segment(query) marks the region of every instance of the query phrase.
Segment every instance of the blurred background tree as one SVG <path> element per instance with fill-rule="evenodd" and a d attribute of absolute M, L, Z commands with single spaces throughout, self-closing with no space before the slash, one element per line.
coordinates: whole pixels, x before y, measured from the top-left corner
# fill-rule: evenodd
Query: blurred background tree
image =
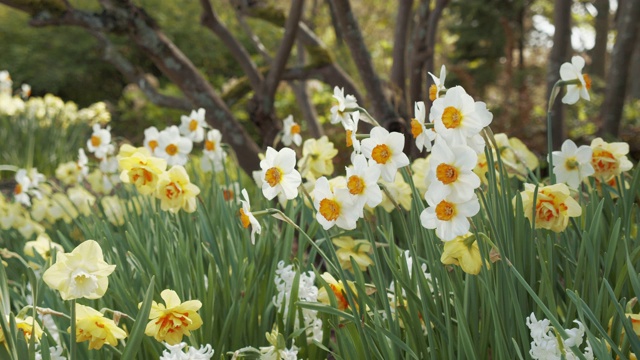
<path fill-rule="evenodd" d="M 540 154 L 544 153 L 547 86 L 558 78 L 557 66 L 577 54 L 587 59 L 586 71 L 593 75 L 592 103 L 581 102 L 556 115 L 554 133 L 586 142 L 597 134 L 629 141 L 639 132 L 640 88 L 637 81 L 620 83 L 621 79 L 640 77 L 640 51 L 637 21 L 629 21 L 639 6 L 636 0 L 615 1 L 491 0 L 482 2 L 467 0 L 404 0 L 400 1 L 296 0 L 290 1 L 209 0 L 194 1 L 108 0 L 40 1 L 0 0 L 0 29 L 0 68 L 10 70 L 15 83 L 31 83 L 35 96 L 50 92 L 84 106 L 97 101 L 106 101 L 114 113 L 112 125 L 116 134 L 138 141 L 145 127 L 176 123 L 179 115 L 201 106 L 208 107 L 209 122 L 221 129 L 238 154 L 244 169 L 256 168 L 257 160 L 248 158 L 273 143 L 281 119 L 291 113 L 301 121 L 306 136 L 317 136 L 337 129 L 322 126 L 328 114 L 332 86 L 343 86 L 386 127 L 408 133 L 406 123 L 413 115 L 413 102 L 427 99 L 428 72 L 438 75 L 441 63 L 448 67 L 447 86 L 462 85 L 476 99 L 487 102 L 495 116 L 492 128 L 520 137 Z M 196 68 L 194 72 L 173 73 L 167 64 L 177 59 L 183 61 L 181 54 Z M 172 50 L 159 56 L 145 43 L 157 38 Z M 605 120 L 601 114 L 615 114 L 619 108 L 619 117 Z M 163 36 L 143 38 L 144 30 Z M 631 141 L 632 151 L 638 153 L 640 146 Z M 558 20 L 562 34 L 553 33 Z"/>

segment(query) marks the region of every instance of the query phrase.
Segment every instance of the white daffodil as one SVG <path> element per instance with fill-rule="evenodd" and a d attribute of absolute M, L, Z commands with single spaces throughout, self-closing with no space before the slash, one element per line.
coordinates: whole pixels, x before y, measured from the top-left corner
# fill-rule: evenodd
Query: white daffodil
<path fill-rule="evenodd" d="M 314 200 L 314 206 L 317 211 L 316 216 L 317 221 L 327 230 L 336 225 L 341 228 L 347 230 L 351 230 L 356 227 L 356 223 L 359 217 L 359 213 L 355 206 L 347 188 L 335 188 L 332 190 L 328 180 L 323 176 L 316 181 L 312 196 Z"/>
<path fill-rule="evenodd" d="M 14 189 L 14 200 L 26 206 L 31 206 L 31 202 L 30 197 L 27 192 L 28 192 L 31 186 L 31 180 L 27 174 L 27 170 L 23 169 L 19 169 L 16 173 L 15 177 L 16 185 Z"/>
<path fill-rule="evenodd" d="M 250 203 L 247 191 L 244 188 L 241 192 L 243 200 L 241 199 L 242 208 L 239 210 L 240 214 L 240 219 L 243 227 L 247 228 L 251 225 L 251 238 L 252 244 L 255 244 L 255 235 L 261 233 L 261 226 L 255 217 L 251 212 L 250 207 Z"/>
<path fill-rule="evenodd" d="M 156 156 L 155 150 L 156 151 L 158 147 L 159 130 L 154 126 L 152 126 L 144 130 L 144 138 L 143 145 L 149 150 L 152 155 Z"/>
<path fill-rule="evenodd" d="M 283 121 L 283 128 L 282 143 L 286 146 L 290 146 L 292 142 L 298 146 L 300 146 L 302 142 L 302 138 L 300 134 L 301 130 L 300 125 L 293 120 L 293 116 L 289 114 Z"/>
<path fill-rule="evenodd" d="M 346 123 L 349 119 L 349 112 L 356 110 L 358 106 L 356 98 L 352 95 L 344 95 L 344 89 L 336 86 L 334 90 L 333 98 L 337 100 L 338 103 L 331 107 L 330 111 L 332 116 L 330 120 L 332 124 L 336 124 L 340 122 Z"/>
<path fill-rule="evenodd" d="M 301 174 L 295 169 L 296 163 L 296 154 L 291 148 L 284 148 L 278 151 L 268 146 L 266 153 L 265 159 L 260 162 L 260 166 L 263 172 L 263 177 L 262 190 L 265 197 L 270 200 L 277 196 L 281 192 L 285 194 L 286 198 L 290 200 L 298 196 L 298 187 L 301 183 Z"/>
<path fill-rule="evenodd" d="M 572 140 L 568 139 L 562 144 L 561 151 L 553 151 L 552 155 L 554 165 L 553 172 L 556 176 L 557 181 L 567 183 L 572 189 L 577 189 L 582 181 L 587 177 L 593 175 L 595 171 L 591 163 L 593 150 L 590 146 L 584 145 L 577 147 Z"/>
<path fill-rule="evenodd" d="M 221 145 L 222 133 L 216 129 L 212 129 L 207 132 L 204 145 L 203 156 L 201 160 L 201 168 L 204 172 L 208 172 L 212 171 L 219 172 L 223 170 L 225 160 L 227 155 Z"/>
<path fill-rule="evenodd" d="M 382 202 L 382 192 L 377 183 L 380 176 L 380 171 L 379 167 L 372 167 L 368 165 L 366 158 L 361 154 L 357 154 L 353 160 L 353 167 L 346 167 L 347 188 L 349 193 L 353 200 L 355 207 L 358 211 L 358 216 L 363 218 L 363 209 L 365 205 L 374 208 Z"/>
<path fill-rule="evenodd" d="M 181 136 L 177 126 L 172 126 L 160 132 L 158 139 L 158 146 L 156 150 L 155 156 L 166 160 L 168 166 L 179 165 L 184 166 L 188 160 L 188 156 L 193 147 L 192 141 L 188 138 Z"/>
<path fill-rule="evenodd" d="M 560 76 L 563 81 L 569 81 L 576 80 L 580 83 L 566 85 L 566 93 L 562 100 L 563 103 L 568 104 L 575 104 L 581 97 L 590 102 L 590 98 L 588 90 L 591 88 L 591 78 L 586 74 L 582 74 L 582 70 L 585 64 L 585 60 L 579 56 L 573 56 L 570 63 L 563 63 L 560 68 Z"/>
<path fill-rule="evenodd" d="M 78 178 L 78 182 L 80 182 L 88 175 L 89 171 L 88 163 L 88 159 L 85 152 L 83 148 L 79 148 L 81 149 L 78 149 L 78 159 L 76 163 L 79 171 Z"/>
<path fill-rule="evenodd" d="M 426 111 L 424 102 L 420 101 L 415 103 L 414 110 L 415 114 L 415 118 L 411 119 L 411 132 L 416 142 L 416 146 L 420 152 L 424 147 L 427 151 L 431 150 L 432 141 L 436 138 L 436 133 L 431 129 L 427 129 L 425 125 Z"/>
<path fill-rule="evenodd" d="M 356 153 L 361 153 L 361 146 L 360 141 L 356 138 L 358 124 L 360 119 L 360 111 L 355 111 L 350 113 L 350 117 L 347 121 L 343 123 L 346 133 L 346 147 L 353 147 Z"/>
<path fill-rule="evenodd" d="M 21 85 L 20 94 L 22 98 L 27 99 L 31 96 L 32 92 L 32 87 L 28 84 L 25 83 Z"/>
<path fill-rule="evenodd" d="M 450 199 L 442 196 L 444 194 L 434 194 L 434 196 L 427 197 L 428 207 L 421 213 L 420 218 L 422 226 L 428 229 L 435 229 L 436 234 L 442 241 L 450 241 L 469 232 L 470 224 L 468 218 L 473 216 L 479 212 L 480 206 L 477 196 L 473 194 L 471 199 L 461 202 L 455 202 Z"/>
<path fill-rule="evenodd" d="M 12 86 L 13 82 L 8 71 L 4 70 L 0 71 L 0 94 L 5 94 L 11 97 L 12 90 Z"/>
<path fill-rule="evenodd" d="M 430 162 L 430 175 L 431 179 L 429 188 L 426 197 L 435 197 L 435 194 L 443 194 L 449 198 L 454 202 L 462 202 L 468 200 L 473 197 L 474 191 L 480 184 L 480 178 L 473 171 L 477 163 L 477 154 L 469 147 L 464 145 L 448 146 L 444 139 L 438 138 L 435 143 L 431 155 Z"/>
<path fill-rule="evenodd" d="M 434 83 L 429 87 L 429 97 L 432 102 L 436 99 L 440 97 L 440 92 L 446 90 L 444 83 L 446 78 L 446 70 L 445 65 L 441 65 L 440 77 L 438 78 L 433 74 L 429 72 L 429 74 L 432 78 Z"/>
<path fill-rule="evenodd" d="M 205 109 L 201 108 L 197 110 L 193 110 L 189 116 L 183 115 L 181 117 L 181 124 L 179 128 L 180 134 L 194 142 L 198 143 L 204 140 L 204 128 L 208 126 L 205 120 Z"/>
<path fill-rule="evenodd" d="M 451 145 L 465 145 L 472 146 L 467 143 L 481 132 L 480 131 L 491 123 L 493 116 L 487 109 L 485 102 L 474 102 L 473 98 L 460 86 L 455 86 L 447 91 L 445 96 L 435 100 L 431 109 L 429 119 L 433 122 L 436 133 L 441 136 Z"/>
<path fill-rule="evenodd" d="M 594 138 L 591 143 L 590 146 L 593 150 L 591 163 L 595 171 L 593 176 L 599 180 L 609 181 L 614 177 L 619 175 L 623 172 L 630 170 L 633 166 L 633 165 L 626 156 L 629 152 L 629 144 L 624 142 L 618 142 L 608 143 L 599 138 Z"/>
<path fill-rule="evenodd" d="M 398 168 L 406 166 L 410 163 L 408 157 L 403 153 L 404 143 L 404 135 L 396 132 L 389 133 L 386 129 L 378 126 L 373 128 L 368 139 L 364 139 L 361 144 L 362 153 L 369 159 L 370 166 L 380 168 L 382 178 L 386 181 L 393 182 Z"/>
<path fill-rule="evenodd" d="M 87 142 L 87 147 L 90 153 L 92 153 L 97 157 L 95 158 L 101 159 L 108 155 L 112 154 L 115 149 L 111 142 L 111 138 L 110 127 L 101 128 L 99 124 L 93 124 L 93 133 L 91 137 Z"/>

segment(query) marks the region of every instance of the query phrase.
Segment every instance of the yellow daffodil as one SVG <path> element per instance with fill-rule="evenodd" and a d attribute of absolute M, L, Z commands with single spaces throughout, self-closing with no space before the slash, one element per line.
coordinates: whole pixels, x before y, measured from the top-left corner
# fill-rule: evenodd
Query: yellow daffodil
<path fill-rule="evenodd" d="M 157 183 L 156 197 L 161 200 L 161 209 L 165 211 L 177 212 L 182 209 L 190 213 L 195 211 L 197 207 L 196 200 L 196 196 L 200 193 L 200 189 L 195 185 L 191 183 L 185 168 L 179 165 L 175 165 L 168 171 L 160 175 L 160 177 Z"/>
<path fill-rule="evenodd" d="M 410 211 L 412 202 L 412 190 L 409 184 L 405 182 L 403 177 L 400 173 L 396 173 L 394 182 L 389 182 L 382 180 L 379 182 L 385 187 L 386 191 L 382 193 L 382 200 L 380 204 L 386 212 L 390 213 L 396 208 L 395 204 L 404 208 L 405 210 Z"/>
<path fill-rule="evenodd" d="M 19 318 L 15 318 L 16 324 L 18 330 L 23 332 L 26 343 L 27 342 L 28 344 L 32 336 L 35 336 L 35 341 L 38 342 L 41 338 L 43 333 L 42 329 L 36 320 L 35 322 L 32 316 L 28 316 L 23 319 Z"/>
<path fill-rule="evenodd" d="M 102 297 L 108 288 L 108 276 L 115 270 L 116 266 L 107 264 L 104 260 L 102 250 L 97 242 L 93 240 L 86 240 L 75 248 L 70 254 L 57 253 L 57 259 L 56 263 L 46 270 L 43 275 L 43 279 L 46 284 L 53 289 L 58 290 L 63 300 L 68 300 L 80 298 L 95 299 Z"/>
<path fill-rule="evenodd" d="M 334 148 L 333 142 L 332 144 L 325 135 L 318 139 L 309 139 L 303 142 L 302 158 L 300 161 L 300 171 L 302 178 L 314 180 L 324 175 L 328 176 L 334 173 L 334 167 L 332 159 L 338 154 L 338 150 Z"/>
<path fill-rule="evenodd" d="M 608 182 L 614 177 L 619 175 L 623 172 L 630 170 L 633 166 L 626 156 L 629 152 L 629 144 L 622 142 L 607 143 L 600 138 L 596 138 L 591 141 L 592 154 L 591 163 L 595 171 L 593 175 L 596 179 Z"/>
<path fill-rule="evenodd" d="M 68 198 L 73 204 L 76 208 L 79 213 L 85 216 L 90 216 L 92 212 L 91 207 L 95 204 L 96 198 L 88 191 L 84 187 L 80 186 L 75 186 L 67 190 L 67 194 Z"/>
<path fill-rule="evenodd" d="M 117 326 L 112 319 L 105 318 L 102 313 L 90 307 L 76 304 L 76 342 L 89 341 L 89 350 L 99 350 L 106 343 L 112 346 L 117 346 L 119 339 L 124 339 L 127 335 L 125 331 Z M 70 327 L 67 331 L 71 331 Z"/>
<path fill-rule="evenodd" d="M 543 228 L 551 230 L 555 232 L 561 232 L 567 227 L 570 217 L 576 217 L 582 215 L 582 209 L 578 203 L 570 195 L 569 189 L 565 183 L 550 185 L 552 186 L 539 187 L 536 196 L 536 204 L 533 204 L 535 185 L 531 184 L 525 184 L 525 190 L 520 193 L 525 216 L 531 221 L 535 212 L 535 228 Z M 516 198 L 514 196 L 513 202 L 515 207 Z"/>
<path fill-rule="evenodd" d="M 494 134 L 494 137 L 500 153 L 501 159 L 506 166 L 507 174 L 511 177 L 515 176 L 523 181 L 527 177 L 529 170 L 532 171 L 536 169 L 539 165 L 539 160 L 528 148 L 522 141 L 514 137 L 510 138 L 504 133 Z"/>
<path fill-rule="evenodd" d="M 342 281 L 337 281 L 330 273 L 324 272 L 321 276 L 323 279 L 329 286 L 335 296 L 337 308 L 340 310 L 344 310 L 348 308 L 349 304 L 347 298 L 346 299 L 345 287 Z M 317 301 L 324 304 L 331 305 L 331 301 L 329 296 L 325 287 L 321 287 L 318 291 Z M 354 294 L 356 291 L 354 283 L 349 280 L 348 285 Z"/>
<path fill-rule="evenodd" d="M 459 236 L 452 240 L 444 243 L 444 249 L 441 258 L 441 262 L 446 265 L 455 265 L 460 266 L 463 271 L 469 274 L 476 275 L 479 273 L 482 267 L 482 260 L 477 242 L 474 238 L 474 234 L 468 233 L 465 235 Z M 489 268 L 489 263 L 485 261 L 487 268 Z"/>
<path fill-rule="evenodd" d="M 70 162 L 63 163 L 58 166 L 55 171 L 55 177 L 59 180 L 65 185 L 72 185 L 77 183 L 81 175 L 81 170 L 78 165 L 75 161 L 68 161 Z"/>
<path fill-rule="evenodd" d="M 373 265 L 373 261 L 368 255 L 371 251 L 371 244 L 366 240 L 355 240 L 349 236 L 345 236 L 332 239 L 333 244 L 338 247 L 336 254 L 342 268 L 346 270 L 353 271 L 351 260 L 353 258 L 361 271 L 366 271 L 367 267 Z"/>
<path fill-rule="evenodd" d="M 192 300 L 181 302 L 176 292 L 172 290 L 166 289 L 162 291 L 161 296 L 166 304 L 160 304 L 153 301 L 149 316 L 150 322 L 146 325 L 145 334 L 153 337 L 160 342 L 164 341 L 171 345 L 175 345 L 181 342 L 184 335 L 189 336 L 191 331 L 199 328 L 203 323 L 201 318 L 196 311 L 200 309 L 203 304 L 197 300 Z"/>
<path fill-rule="evenodd" d="M 106 217 L 109 222 L 116 226 L 120 226 L 125 223 L 124 214 L 124 209 L 122 201 L 119 197 L 115 196 L 106 196 L 101 199 L 101 206 Z"/>
<path fill-rule="evenodd" d="M 26 242 L 24 246 L 23 251 L 25 255 L 31 257 L 35 257 L 35 252 L 46 261 L 50 259 L 52 250 L 56 250 L 58 254 L 64 253 L 64 248 L 59 244 L 52 241 L 46 233 L 42 233 L 37 237 L 35 241 L 30 241 Z"/>
<path fill-rule="evenodd" d="M 150 194 L 155 191 L 159 176 L 162 173 L 166 170 L 167 162 L 163 159 L 150 156 L 149 151 L 143 147 L 138 149 L 129 156 L 119 158 L 118 163 L 121 171 L 120 180 L 124 183 L 133 183 L 141 194 Z"/>

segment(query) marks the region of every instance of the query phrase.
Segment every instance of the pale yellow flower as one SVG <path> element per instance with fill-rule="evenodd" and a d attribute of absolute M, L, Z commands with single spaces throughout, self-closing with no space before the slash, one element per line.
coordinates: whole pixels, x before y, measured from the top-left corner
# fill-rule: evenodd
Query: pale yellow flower
<path fill-rule="evenodd" d="M 195 211 L 197 207 L 196 200 L 196 196 L 200 193 L 200 189 L 195 185 L 191 183 L 185 168 L 179 165 L 175 165 L 168 171 L 161 174 L 157 184 L 156 197 L 161 200 L 161 209 L 165 211 L 176 212 L 182 209 L 190 213 Z"/>
<path fill-rule="evenodd" d="M 161 296 L 166 304 L 157 303 L 153 300 L 149 316 L 150 322 L 146 325 L 145 334 L 153 337 L 160 342 L 164 341 L 171 345 L 175 345 L 181 342 L 184 335 L 189 336 L 191 331 L 198 329 L 203 323 L 201 318 L 197 312 L 201 308 L 202 304 L 199 300 L 192 300 L 181 302 L 176 292 L 172 290 L 166 289 L 161 292 Z"/>
<path fill-rule="evenodd" d="M 74 161 L 68 161 L 70 162 L 63 163 L 58 166 L 55 171 L 55 175 L 57 179 L 61 181 L 65 185 L 72 185 L 77 183 L 82 174 L 81 171 L 82 169 L 78 167 L 78 164 Z"/>
<path fill-rule="evenodd" d="M 68 199 L 73 203 L 79 213 L 85 216 L 89 216 L 92 212 L 91 207 L 95 204 L 96 200 L 95 196 L 94 196 L 82 186 L 75 186 L 67 190 Z"/>
<path fill-rule="evenodd" d="M 338 154 L 338 150 L 334 148 L 333 143 L 329 141 L 327 137 L 325 135 L 319 139 L 308 139 L 303 143 L 302 158 L 299 163 L 300 165 L 300 173 L 304 178 L 314 180 L 324 175 L 329 176 L 334 172 L 334 167 L 332 159 Z"/>
<path fill-rule="evenodd" d="M 429 177 L 427 176 L 430 170 L 430 166 L 429 163 L 430 159 L 430 155 L 424 158 L 419 158 L 415 159 L 411 165 L 412 174 L 412 178 L 414 185 L 421 196 L 425 194 L 429 185 Z"/>
<path fill-rule="evenodd" d="M 101 206 L 106 217 L 108 221 L 114 225 L 119 226 L 123 225 L 125 223 L 124 214 L 124 209 L 122 201 L 119 197 L 115 196 L 106 196 L 101 199 Z"/>
<path fill-rule="evenodd" d="M 48 211 L 49 216 L 53 219 L 62 220 L 69 225 L 73 219 L 77 218 L 79 214 L 76 208 L 67 196 L 63 193 L 56 193 L 52 195 L 50 205 Z"/>
<path fill-rule="evenodd" d="M 569 187 L 563 183 L 538 188 L 536 199 L 536 204 L 533 203 L 535 189 L 535 185 L 531 184 L 525 184 L 525 190 L 520 193 L 525 217 L 531 222 L 535 213 L 535 228 L 543 228 L 551 230 L 555 232 L 561 232 L 567 227 L 570 217 L 576 217 L 582 215 L 582 209 L 578 203 L 570 195 Z M 515 196 L 513 200 L 514 208 L 516 201 Z"/>
<path fill-rule="evenodd" d="M 93 240 L 86 240 L 75 248 L 70 254 L 57 253 L 57 259 L 56 263 L 46 270 L 43 275 L 43 279 L 46 284 L 53 289 L 59 291 L 63 300 L 68 300 L 80 298 L 97 299 L 103 296 L 108 287 L 108 276 L 115 270 L 116 266 L 107 264 L 104 260 L 102 250 L 98 243 Z"/>
<path fill-rule="evenodd" d="M 455 265 L 460 266 L 463 271 L 469 274 L 476 275 L 479 273 L 482 267 L 482 259 L 477 242 L 474 235 L 470 233 L 465 234 L 467 235 L 459 236 L 452 240 L 444 243 L 444 249 L 441 258 L 441 262 L 446 265 Z M 485 261 L 486 267 L 490 267 L 489 263 Z"/>
<path fill-rule="evenodd" d="M 106 343 L 114 347 L 118 345 L 118 340 L 126 338 L 127 334 L 124 330 L 118 327 L 112 319 L 105 318 L 102 313 L 90 307 L 76 304 L 76 342 L 89 341 L 89 350 L 99 350 Z M 70 327 L 67 331 L 71 331 Z"/>
<path fill-rule="evenodd" d="M 387 182 L 381 179 L 380 182 L 387 190 L 382 192 L 383 198 L 380 204 L 386 212 L 392 212 L 395 208 L 394 202 L 408 211 L 411 210 L 412 198 L 412 190 L 409 184 L 405 182 L 403 176 L 398 172 L 396 174 L 394 182 Z M 387 193 L 388 193 L 391 197 L 390 199 Z"/>
<path fill-rule="evenodd" d="M 506 167 L 509 177 L 515 176 L 522 180 L 524 180 L 527 176 L 529 171 L 534 171 L 539 165 L 539 160 L 528 148 L 522 141 L 515 137 L 509 138 L 505 133 L 500 133 L 494 135 L 498 149 L 500 152 L 501 159 Z"/>
<path fill-rule="evenodd" d="M 365 240 L 355 240 L 349 236 L 344 236 L 332 239 L 333 244 L 338 247 L 336 254 L 342 268 L 346 270 L 353 271 L 351 260 L 353 258 L 361 271 L 366 271 L 367 267 L 373 265 L 373 261 L 368 255 L 371 251 L 371 245 L 369 241 Z"/>
<path fill-rule="evenodd" d="M 596 179 L 608 182 L 614 177 L 619 175 L 623 172 L 630 170 L 633 166 L 626 156 L 629 152 L 629 145 L 624 142 L 607 143 L 600 138 L 596 138 L 591 141 L 592 155 L 591 164 L 596 172 L 593 175 Z"/>
<path fill-rule="evenodd" d="M 138 149 L 128 156 L 123 155 L 118 159 L 119 166 L 121 170 L 120 179 L 123 183 L 133 183 L 141 194 L 150 194 L 154 192 L 160 175 L 166 170 L 167 162 L 163 159 L 150 156 L 149 151 L 143 147 Z"/>
<path fill-rule="evenodd" d="M 109 194 L 113 188 L 113 186 L 106 175 L 99 169 L 95 169 L 95 170 L 87 175 L 86 179 L 89 183 L 92 189 L 95 193 L 102 194 Z"/>
<path fill-rule="evenodd" d="M 52 251 L 55 250 L 59 254 L 64 253 L 64 248 L 60 244 L 53 242 L 50 238 L 46 233 L 42 233 L 37 237 L 35 241 L 30 241 L 26 242 L 24 246 L 23 251 L 25 255 L 31 257 L 35 257 L 35 252 L 46 261 L 50 259 Z"/>
<path fill-rule="evenodd" d="M 19 318 L 15 318 L 16 324 L 19 331 L 22 331 L 26 342 L 29 343 L 31 336 L 35 336 L 35 341 L 39 342 L 42 337 L 43 331 L 38 322 L 34 320 L 32 316 L 28 316 L 23 319 Z M 0 328 L 0 334 L 2 331 Z"/>

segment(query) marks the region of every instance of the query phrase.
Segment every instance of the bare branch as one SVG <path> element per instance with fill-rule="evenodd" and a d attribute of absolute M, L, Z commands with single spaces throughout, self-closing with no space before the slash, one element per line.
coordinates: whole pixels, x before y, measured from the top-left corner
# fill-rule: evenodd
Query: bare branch
<path fill-rule="evenodd" d="M 385 123 L 390 122 L 404 122 L 397 115 L 384 93 L 382 82 L 373 66 L 370 53 L 366 47 L 363 37 L 350 5 L 349 0 L 332 0 L 336 10 L 336 15 L 344 37 L 361 78 L 364 84 L 367 89 L 371 107 L 375 116 L 381 121 Z"/>
<path fill-rule="evenodd" d="M 174 97 L 165 95 L 159 93 L 155 85 L 150 82 L 147 75 L 137 70 L 132 63 L 119 52 L 105 34 L 91 31 L 91 33 L 99 42 L 103 50 L 103 59 L 111 64 L 131 83 L 137 85 L 140 89 L 151 102 L 159 106 L 187 110 L 191 110 L 193 106 L 187 99 Z"/>
<path fill-rule="evenodd" d="M 238 20 L 241 26 L 245 32 L 249 37 L 256 49 L 267 63 L 272 63 L 272 57 L 260 39 L 253 31 L 246 21 L 244 17 L 242 12 L 236 9 L 235 13 Z"/>
<path fill-rule="evenodd" d="M 258 91 L 263 81 L 261 74 L 259 73 L 255 64 L 246 50 L 240 43 L 222 23 L 213 9 L 209 0 L 200 0 L 203 11 L 201 19 L 201 23 L 217 35 L 229 50 L 234 58 L 239 64 L 248 78 L 254 91 Z"/>
<path fill-rule="evenodd" d="M 304 0 L 293 0 L 288 17 L 286 21 L 284 34 L 275 58 L 271 65 L 270 71 L 267 75 L 264 83 L 263 104 L 266 111 L 270 111 L 272 106 L 277 86 L 281 79 L 282 72 L 283 72 L 295 41 L 298 24 L 301 18 L 304 5 Z"/>

